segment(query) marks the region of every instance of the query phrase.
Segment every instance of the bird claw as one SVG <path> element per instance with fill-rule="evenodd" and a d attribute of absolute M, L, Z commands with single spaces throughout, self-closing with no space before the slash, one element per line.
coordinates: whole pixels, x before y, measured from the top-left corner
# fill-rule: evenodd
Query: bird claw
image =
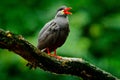
<path fill-rule="evenodd" d="M 62 60 L 61 56 L 57 56 L 56 52 L 56 48 L 54 51 L 54 54 L 51 54 L 49 50 L 49 48 L 45 48 L 47 49 L 47 54 L 53 57 L 55 57 L 55 58 L 60 60 L 61 58 Z"/>
<path fill-rule="evenodd" d="M 60 56 L 53 56 L 59 60 L 61 60 L 63 58 Z"/>
<path fill-rule="evenodd" d="M 59 60 L 63 58 L 60 56 L 55 55 L 57 54 L 47 54 L 49 55 L 56 58 L 56 59 L 60 59 Z"/>

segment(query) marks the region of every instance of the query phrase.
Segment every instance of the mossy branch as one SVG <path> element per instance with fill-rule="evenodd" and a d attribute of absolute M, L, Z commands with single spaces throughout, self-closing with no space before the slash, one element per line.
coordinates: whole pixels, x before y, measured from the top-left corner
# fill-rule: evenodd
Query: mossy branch
<path fill-rule="evenodd" d="M 4 49 L 8 49 L 9 51 L 13 51 L 15 53 L 19 55 L 29 62 L 30 66 L 31 64 L 33 68 L 38 67 L 46 71 L 47 71 L 58 74 L 67 74 L 77 76 L 83 78 L 83 80 L 118 80 L 117 78 L 109 73 L 104 71 L 89 63 L 81 58 L 73 58 L 61 57 L 63 58 L 59 60 L 46 54 L 47 53 L 42 52 L 27 41 L 21 36 L 20 35 L 16 35 L 8 31 L 5 31 L 0 29 L 0 48 Z"/>

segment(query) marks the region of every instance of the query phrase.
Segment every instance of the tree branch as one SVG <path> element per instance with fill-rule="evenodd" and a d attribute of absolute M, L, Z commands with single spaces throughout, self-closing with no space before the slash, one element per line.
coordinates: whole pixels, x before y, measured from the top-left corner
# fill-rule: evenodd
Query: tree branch
<path fill-rule="evenodd" d="M 42 52 L 27 41 L 20 35 L 16 35 L 8 31 L 5 31 L 0 29 L 0 48 L 5 49 L 9 49 L 7 50 L 12 51 L 19 55 L 28 61 L 32 66 L 33 67 L 38 67 L 46 71 L 53 72 L 51 73 L 64 74 L 68 74 L 78 76 L 78 77 L 82 77 L 83 79 L 84 80 L 118 80 L 118 79 L 109 73 L 102 70 L 89 63 L 81 58 L 73 58 L 61 57 L 63 58 L 59 60 L 46 54 L 47 53 Z"/>

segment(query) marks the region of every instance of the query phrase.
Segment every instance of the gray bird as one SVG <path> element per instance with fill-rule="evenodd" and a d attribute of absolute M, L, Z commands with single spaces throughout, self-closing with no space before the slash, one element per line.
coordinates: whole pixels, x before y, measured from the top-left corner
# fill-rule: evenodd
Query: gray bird
<path fill-rule="evenodd" d="M 54 52 L 53 56 L 57 57 L 56 50 L 57 48 L 63 45 L 66 40 L 67 37 L 70 31 L 69 28 L 68 20 L 68 16 L 67 15 L 72 14 L 72 13 L 68 11 L 72 8 L 65 7 L 67 6 L 64 6 L 60 7 L 57 11 L 57 13 L 54 19 L 53 19 L 47 23 L 45 25 L 41 30 L 39 33 L 38 40 L 38 49 L 43 50 L 43 51 L 48 53 L 49 55 L 53 55 L 49 53 L 53 51 L 54 51 Z"/>

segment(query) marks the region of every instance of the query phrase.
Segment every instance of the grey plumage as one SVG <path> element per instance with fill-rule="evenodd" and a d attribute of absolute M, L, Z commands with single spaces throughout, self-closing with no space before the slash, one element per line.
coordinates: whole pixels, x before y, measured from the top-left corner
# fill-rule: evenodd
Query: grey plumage
<path fill-rule="evenodd" d="M 38 37 L 38 46 L 37 47 L 41 50 L 45 49 L 45 53 L 46 52 L 46 48 L 49 48 L 50 52 L 51 52 L 59 47 L 63 45 L 68 35 L 70 30 L 69 29 L 68 18 L 66 14 L 62 14 L 61 11 L 62 10 L 65 8 L 66 8 L 66 6 L 62 6 L 62 7 L 58 9 L 57 13 L 54 19 L 45 24 L 45 25 L 41 30 Z"/>

